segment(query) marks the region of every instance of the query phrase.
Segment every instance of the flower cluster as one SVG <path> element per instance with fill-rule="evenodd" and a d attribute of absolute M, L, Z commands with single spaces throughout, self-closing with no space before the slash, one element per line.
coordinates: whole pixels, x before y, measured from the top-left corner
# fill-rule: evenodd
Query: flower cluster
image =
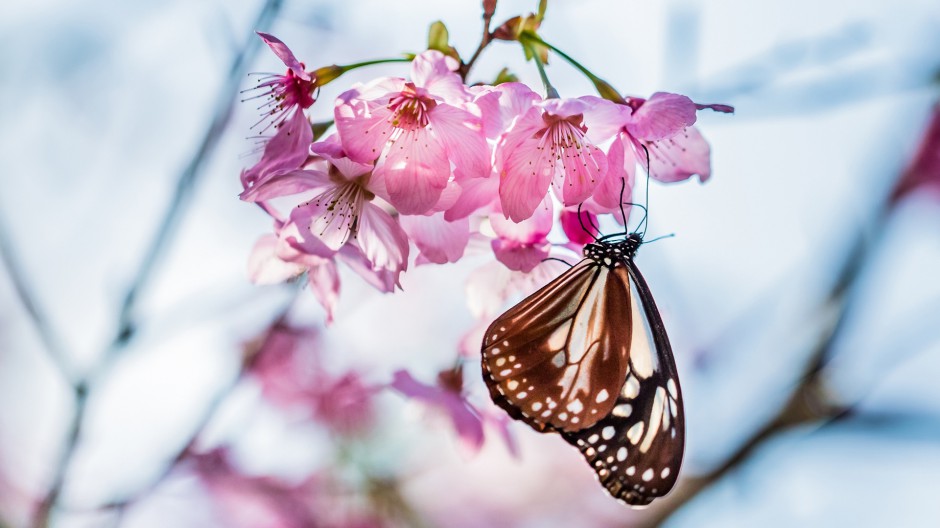
<path fill-rule="evenodd" d="M 629 203 L 638 164 L 659 182 L 677 182 L 696 176 L 703 182 L 710 177 L 710 147 L 694 126 L 697 109 L 732 110 L 724 105 L 698 105 L 685 96 L 658 92 L 648 98 L 583 96 L 575 98 L 545 97 L 520 82 L 466 85 L 466 64 L 434 48 L 413 57 L 408 78 L 385 77 L 353 86 L 334 100 L 332 133 L 319 139 L 305 113 L 319 88 L 352 67 L 331 66 L 308 72 L 285 44 L 271 35 L 260 35 L 287 67 L 286 75 L 264 78 L 258 88 L 270 98 L 264 112 L 272 117 L 276 132 L 267 142 L 260 160 L 242 173 L 243 200 L 256 203 L 274 219 L 274 232 L 258 241 L 250 263 L 252 278 L 259 283 L 276 282 L 304 274 L 331 321 L 339 294 L 338 262 L 342 262 L 379 290 L 388 293 L 400 287 L 400 275 L 410 265 L 451 263 L 463 258 L 472 237 L 487 240 L 496 260 L 510 270 L 528 273 L 547 258 L 553 246 L 548 237 L 557 220 L 569 241 L 560 243 L 576 250 L 594 235 L 581 226 L 596 226 L 596 215 L 614 214 L 620 221 L 625 199 Z"/>

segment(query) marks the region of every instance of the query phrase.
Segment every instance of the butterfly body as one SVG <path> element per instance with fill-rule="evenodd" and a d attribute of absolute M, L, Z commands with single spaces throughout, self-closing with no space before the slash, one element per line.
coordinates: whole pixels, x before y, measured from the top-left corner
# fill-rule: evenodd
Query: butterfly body
<path fill-rule="evenodd" d="M 585 246 L 583 260 L 497 318 L 486 331 L 482 349 L 482 369 L 493 401 L 513 417 L 542 432 L 556 432 L 579 449 L 609 493 L 630 505 L 642 506 L 667 493 L 675 483 L 684 448 L 684 413 L 676 369 L 666 331 L 647 285 L 633 260 L 643 238 L 634 232 L 624 237 L 605 237 Z"/>

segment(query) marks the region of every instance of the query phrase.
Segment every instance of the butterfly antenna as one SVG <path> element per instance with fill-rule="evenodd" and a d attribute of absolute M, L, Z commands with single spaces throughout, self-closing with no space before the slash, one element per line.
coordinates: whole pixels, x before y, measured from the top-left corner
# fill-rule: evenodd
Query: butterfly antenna
<path fill-rule="evenodd" d="M 650 240 L 642 242 L 645 244 L 649 244 L 653 242 L 667 238 L 670 238 L 675 237 L 675 233 L 671 233 L 669 234 L 660 236 Z"/>
<path fill-rule="evenodd" d="M 596 243 L 598 240 L 597 236 L 594 233 L 599 233 L 599 228 L 593 224 L 593 222 L 588 216 L 588 223 L 594 230 L 594 232 L 591 231 L 586 228 L 581 213 L 583 202 L 579 204 L 577 210 L 577 216 L 581 227 L 584 232 L 591 236 Z"/>
<path fill-rule="evenodd" d="M 619 205 L 622 220 L 623 220 L 624 231 L 623 235 L 626 236 L 628 235 L 627 218 L 624 207 L 624 197 L 626 182 L 625 178 L 621 177 L 621 185 Z"/>
<path fill-rule="evenodd" d="M 647 176 L 646 180 L 645 197 L 646 207 L 644 207 L 644 216 L 640 223 L 638 224 L 637 229 L 639 232 L 641 225 L 643 230 L 641 236 L 641 237 L 645 237 L 647 228 L 649 196 L 650 174 L 650 155 L 646 145 L 641 145 L 644 151 L 646 159 L 646 168 Z"/>
<path fill-rule="evenodd" d="M 551 261 L 557 261 L 567 265 L 569 268 L 574 267 L 574 264 L 572 264 L 560 258 L 554 257 L 548 257 L 544 259 L 543 258 L 542 262 Z"/>

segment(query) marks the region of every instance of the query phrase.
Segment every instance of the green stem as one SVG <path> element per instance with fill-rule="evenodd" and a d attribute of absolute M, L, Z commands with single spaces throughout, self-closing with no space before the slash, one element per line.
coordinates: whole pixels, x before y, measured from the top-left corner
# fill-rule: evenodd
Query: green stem
<path fill-rule="evenodd" d="M 532 43 L 538 44 L 546 47 L 558 55 L 585 75 L 594 85 L 600 95 L 606 99 L 620 103 L 624 102 L 623 98 L 610 84 L 594 74 L 579 62 L 558 48 L 540 38 L 537 34 L 527 31 L 520 36 L 520 39 L 524 39 Z"/>
<path fill-rule="evenodd" d="M 539 50 L 529 41 L 520 37 L 520 43 L 529 50 L 532 56 L 537 68 L 545 89 L 547 99 L 559 98 L 559 95 L 557 91 L 549 81 L 544 65 L 539 54 Z"/>
<path fill-rule="evenodd" d="M 410 63 L 413 59 L 405 57 L 400 58 L 396 58 L 378 59 L 356 63 L 339 67 L 343 73 L 359 68 L 373 65 L 391 63 Z"/>
<path fill-rule="evenodd" d="M 413 59 L 406 57 L 398 58 L 376 59 L 342 66 L 338 65 L 332 65 L 319 68 L 312 73 L 316 80 L 316 86 L 321 87 L 331 82 L 347 72 L 363 67 L 381 64 L 411 62 Z"/>

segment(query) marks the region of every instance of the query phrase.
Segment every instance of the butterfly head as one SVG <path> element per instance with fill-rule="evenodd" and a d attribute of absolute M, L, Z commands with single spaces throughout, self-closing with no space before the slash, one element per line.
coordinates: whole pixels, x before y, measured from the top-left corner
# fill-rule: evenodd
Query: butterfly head
<path fill-rule="evenodd" d="M 628 260 L 632 260 L 643 241 L 641 236 L 637 233 L 631 233 L 621 240 L 611 241 L 606 240 L 606 237 L 602 238 L 595 243 L 586 244 L 583 251 L 585 258 L 589 258 L 602 265 L 612 268 L 622 265 Z"/>

